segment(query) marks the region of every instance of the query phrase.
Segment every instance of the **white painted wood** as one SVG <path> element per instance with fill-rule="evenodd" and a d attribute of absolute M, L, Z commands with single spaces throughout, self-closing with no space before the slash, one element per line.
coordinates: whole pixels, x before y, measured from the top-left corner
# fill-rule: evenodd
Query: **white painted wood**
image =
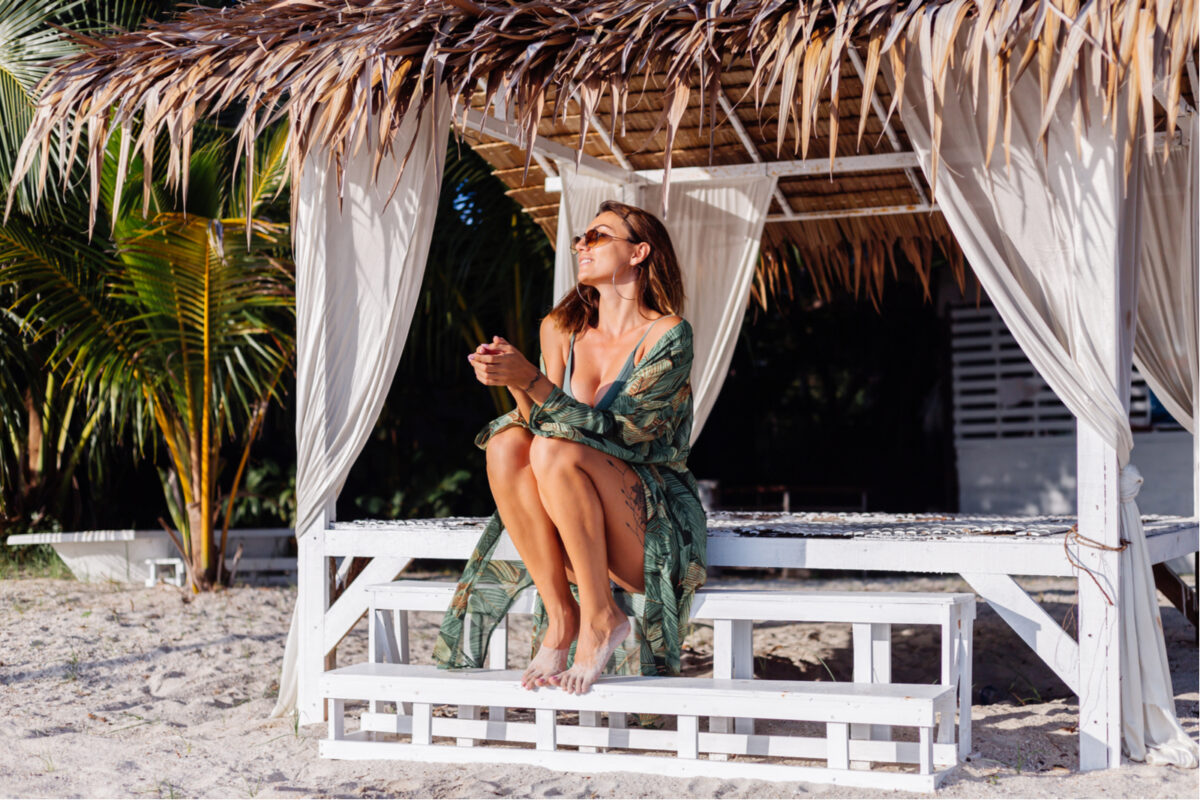
<path fill-rule="evenodd" d="M 1078 576 L 1079 676 L 1077 683 L 1080 700 L 1080 769 L 1085 771 L 1120 766 L 1119 602 L 1118 553 L 1080 546 L 1075 554 L 1096 580 L 1083 573 Z M 1119 469 L 1115 450 L 1085 422 L 1081 421 L 1077 427 L 1079 530 L 1082 535 L 1110 546 L 1118 546 Z"/>
<path fill-rule="evenodd" d="M 617 711 L 619 712 L 607 712 L 608 724 L 609 730 L 627 730 L 627 726 L 626 713 Z"/>
<path fill-rule="evenodd" d="M 637 180 L 636 174 L 587 154 L 579 154 L 575 148 L 565 146 L 546 137 L 538 136 L 532 147 L 534 153 L 549 158 L 578 164 L 580 169 L 591 172 L 618 182 Z M 452 117 L 456 126 L 465 121 L 465 128 L 482 132 L 491 137 L 528 150 L 525 134 L 520 127 L 474 109 L 463 109 L 457 106 Z"/>
<path fill-rule="evenodd" d="M 959 663 L 958 710 L 959 714 L 959 757 L 965 761 L 972 751 L 972 713 L 973 669 L 973 625 L 974 613 L 961 617 L 962 635 L 960 639 L 961 653 Z"/>
<path fill-rule="evenodd" d="M 830 769 L 850 769 L 848 724 L 840 722 L 831 722 L 826 724 L 827 750 L 827 764 Z"/>
<path fill-rule="evenodd" d="M 749 158 L 756 163 L 763 162 L 758 150 L 758 145 L 752 140 L 742 123 L 733 105 L 728 99 L 723 89 L 718 86 L 715 92 L 717 100 L 729 123 L 742 144 Z M 794 210 L 777 184 L 773 191 L 773 197 L 785 216 L 793 214 Z"/>
<path fill-rule="evenodd" d="M 932 213 L 940 210 L 936 204 L 922 203 L 920 204 L 907 204 L 822 210 L 818 211 L 798 212 L 768 215 L 765 220 L 769 223 L 851 218 L 867 216 L 874 217 L 901 214 Z"/>
<path fill-rule="evenodd" d="M 807 537 L 791 539 L 783 537 L 741 537 L 710 528 L 707 553 L 710 566 L 765 567 L 787 566 L 814 569 L 844 569 L 846 562 L 866 570 L 932 573 L 986 572 L 991 574 L 1069 576 L 1075 575 L 1064 555 L 1060 537 L 989 536 L 971 540 Z M 327 531 L 326 553 L 340 555 L 392 555 L 417 558 L 468 559 L 483 528 L 448 530 L 430 520 L 427 525 L 390 529 L 381 526 L 361 529 L 337 528 Z M 497 546 L 497 559 L 520 558 L 505 534 Z M 1196 530 L 1196 523 L 1172 525 L 1172 529 Z M 1149 547 L 1161 534 L 1148 530 Z M 1171 557 L 1188 554 L 1195 550 L 1173 553 Z M 1195 532 L 1188 541 L 1196 541 Z"/>
<path fill-rule="evenodd" d="M 1074 693 L 1079 694 L 1080 649 L 1078 643 L 1068 634 L 1009 576 L 973 573 L 963 573 L 962 576 L 972 587 L 1054 671 Z"/>
<path fill-rule="evenodd" d="M 873 91 L 864 91 L 864 94 L 871 94 L 871 107 L 875 115 L 882 126 L 885 135 L 892 147 L 893 151 L 902 151 L 901 141 L 890 123 L 890 119 L 885 111 L 877 93 Z M 855 46 L 847 43 L 847 54 L 855 68 L 860 81 L 865 84 L 867 79 L 865 67 Z M 926 193 L 923 186 L 914 169 L 910 168 L 904 170 L 910 185 L 921 203 L 927 203 Z"/>
<path fill-rule="evenodd" d="M 513 748 L 476 748 L 464 749 L 435 746 L 398 745 L 394 743 L 368 741 L 365 737 L 350 733 L 345 741 L 321 740 L 319 753 L 322 757 L 333 758 L 395 760 L 434 763 L 491 763 L 524 764 L 576 772 L 634 772 L 679 777 L 701 777 L 817 783 L 928 793 L 934 791 L 949 771 L 926 774 L 845 770 L 740 761 L 683 760 L 673 758 L 613 753 L 594 754 L 560 750 L 552 752 Z"/>
<path fill-rule="evenodd" d="M 297 616 L 298 646 L 297 669 L 297 712 L 300 724 L 310 724 L 323 721 L 325 709 L 318 687 L 319 678 L 324 669 L 324 659 L 327 651 L 324 647 L 324 623 L 329 594 L 323 543 L 325 533 L 323 524 L 307 532 L 298 532 L 298 555 Z"/>
<path fill-rule="evenodd" d="M 427 745 L 432 743 L 432 704 L 415 702 L 411 705 L 413 709 L 412 718 L 412 741 L 414 745 Z"/>
<path fill-rule="evenodd" d="M 677 756 L 682 759 L 697 759 L 699 755 L 699 717 L 690 715 L 677 716 L 676 747 Z"/>
<path fill-rule="evenodd" d="M 762 719 L 801 719 L 820 722 L 838 721 L 933 727 L 935 704 L 953 703 L 954 688 L 935 684 L 874 684 L 706 679 L 674 677 L 602 676 L 587 694 L 575 696 L 551 689 L 527 690 L 520 686 L 520 671 L 468 670 L 445 671 L 432 666 L 363 663 L 325 672 L 320 686 L 325 697 L 348 699 L 399 698 L 425 704 L 482 704 L 493 701 L 507 705 L 564 710 L 617 710 L 629 713 L 708 716 L 741 713 Z"/>
<path fill-rule="evenodd" d="M 891 683 L 891 623 L 854 623 L 852 627 L 853 649 L 853 681 L 860 683 Z M 891 733 L 887 726 L 875 725 L 855 725 L 850 732 L 854 737 L 881 740 L 890 739 Z M 953 673 L 943 669 L 942 676 L 952 681 Z M 949 638 L 948 627 L 942 627 L 942 640 Z M 943 602 L 939 607 L 946 607 Z"/>
<path fill-rule="evenodd" d="M 458 707 L 458 718 L 461 720 L 481 720 L 481 714 L 479 706 L 467 705 L 462 705 Z M 458 747 L 473 747 L 475 744 L 475 739 L 470 737 L 459 737 L 455 740 Z"/>
<path fill-rule="evenodd" d="M 892 153 L 845 156 L 837 156 L 832 163 L 826 157 L 806 159 L 737 164 L 688 167 L 675 167 L 670 171 L 671 183 L 689 183 L 738 178 L 763 177 L 795 177 L 912 168 L 920 167 L 917 156 L 913 151 Z M 651 184 L 662 184 L 666 176 L 666 169 L 646 169 L 633 172 L 636 178 Z M 547 179 L 544 186 L 546 193 L 561 193 L 561 180 Z"/>
<path fill-rule="evenodd" d="M 1023 352 L 994 307 L 988 305 L 980 308 L 970 307 L 951 310 L 954 428 L 956 442 L 972 438 L 995 438 L 1001 435 L 1022 432 L 1035 436 L 1074 433 L 1076 419 L 1040 376 Z M 1148 426 L 1150 422 L 1149 389 L 1143 378 L 1134 371 L 1131 387 L 1131 420 L 1135 426 Z"/>
<path fill-rule="evenodd" d="M 490 668 L 503 670 L 508 668 L 508 635 L 507 616 L 499 621 L 489 640 L 488 663 Z M 506 707 L 497 705 L 489 706 L 489 719 L 504 720 L 506 716 Z"/>
<path fill-rule="evenodd" d="M 581 711 L 579 714 L 579 727 L 585 727 L 598 728 L 600 725 L 600 712 L 594 711 Z M 595 746 L 580 746 L 580 752 L 597 752 L 598 748 Z"/>
<path fill-rule="evenodd" d="M 556 710 L 545 708 L 535 708 L 536 743 L 537 750 L 550 751 L 556 750 Z"/>
<path fill-rule="evenodd" d="M 330 739 L 338 740 L 344 738 L 345 734 L 345 720 L 344 701 L 339 699 L 334 699 L 331 704 L 331 708 L 328 722 Z"/>
<path fill-rule="evenodd" d="M 921 727 L 918 732 L 919 738 L 919 770 L 921 774 L 928 774 L 932 772 L 933 766 L 933 753 L 932 730 L 928 727 Z"/>
<path fill-rule="evenodd" d="M 367 592 L 369 586 L 394 579 L 410 562 L 412 558 L 401 556 L 376 556 L 365 567 L 352 584 L 345 589 L 334 604 L 326 610 L 323 628 L 323 639 L 326 654 L 332 651 L 365 613 L 368 605 Z"/>
<path fill-rule="evenodd" d="M 753 616 L 746 618 L 720 618 L 727 616 L 725 609 L 719 608 L 717 603 L 710 602 L 705 613 L 712 613 L 721 615 L 713 620 L 714 630 L 714 678 L 725 678 L 749 679 L 753 677 L 753 652 L 752 635 Z M 754 734 L 754 719 L 740 716 L 733 724 L 737 733 Z M 710 721 L 710 730 L 717 732 L 730 732 L 730 719 L 723 717 L 712 717 Z M 693 603 L 693 618 L 698 618 L 696 612 L 701 604 Z M 716 593 L 710 593 L 710 597 L 715 599 Z"/>
<path fill-rule="evenodd" d="M 828 757 L 827 738 L 783 735 L 766 735 L 720 734 L 701 731 L 698 735 L 698 749 L 711 757 L 737 755 L 824 760 Z M 575 746 L 603 751 L 608 748 L 673 751 L 677 744 L 677 732 L 668 730 L 591 728 L 561 725 L 556 729 L 556 742 L 561 746 Z M 444 737 L 467 737 L 478 740 L 535 744 L 537 724 L 526 722 L 493 723 L 487 720 L 464 720 L 434 717 L 432 721 L 432 735 Z M 862 763 L 871 762 L 915 765 L 919 763 L 919 743 L 914 741 L 849 741 L 849 757 Z M 412 717 L 387 714 L 363 713 L 360 728 L 365 731 L 403 735 L 412 734 Z M 956 745 L 934 742 L 934 766 L 942 767 L 955 766 Z"/>

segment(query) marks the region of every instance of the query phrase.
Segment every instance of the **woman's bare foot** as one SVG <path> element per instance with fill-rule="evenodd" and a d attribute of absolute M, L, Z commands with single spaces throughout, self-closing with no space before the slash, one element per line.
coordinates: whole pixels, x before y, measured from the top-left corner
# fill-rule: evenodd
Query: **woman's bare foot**
<path fill-rule="evenodd" d="M 582 625 L 573 666 L 555 677 L 553 682 L 566 692 L 577 695 L 586 693 L 602 672 L 613 652 L 630 633 L 630 625 L 627 618 L 614 608 L 602 623 Z"/>
<path fill-rule="evenodd" d="M 578 608 L 568 614 L 565 624 L 560 625 L 551 621 L 543 638 L 541 645 L 531 660 L 521 679 L 523 688 L 530 690 L 543 686 L 552 685 L 552 678 L 566 670 L 570 648 L 578 630 Z"/>

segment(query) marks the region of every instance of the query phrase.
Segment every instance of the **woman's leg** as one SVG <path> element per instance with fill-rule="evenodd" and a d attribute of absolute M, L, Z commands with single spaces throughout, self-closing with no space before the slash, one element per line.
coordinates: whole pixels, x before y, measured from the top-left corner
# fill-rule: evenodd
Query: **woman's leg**
<path fill-rule="evenodd" d="M 548 626 L 540 648 L 523 675 L 522 682 L 527 689 L 547 684 L 550 678 L 566 669 L 569 649 L 578 632 L 579 609 L 570 590 L 561 542 L 554 525 L 543 507 L 530 463 L 530 443 L 535 438 L 524 429 L 513 427 L 501 432 L 489 441 L 486 452 L 487 470 L 490 487 L 502 520 L 537 588 L 547 612 Z"/>
<path fill-rule="evenodd" d="M 610 578 L 629 591 L 644 592 L 644 542 L 646 522 L 644 492 L 640 478 L 628 464 L 591 447 L 561 439 L 538 438 L 531 444 L 530 461 L 543 507 L 555 525 L 573 569 L 580 600 L 580 627 L 574 665 L 557 681 L 567 692 L 584 694 L 599 675 L 616 645 L 629 633 L 628 620 L 615 603 L 610 586 Z"/>

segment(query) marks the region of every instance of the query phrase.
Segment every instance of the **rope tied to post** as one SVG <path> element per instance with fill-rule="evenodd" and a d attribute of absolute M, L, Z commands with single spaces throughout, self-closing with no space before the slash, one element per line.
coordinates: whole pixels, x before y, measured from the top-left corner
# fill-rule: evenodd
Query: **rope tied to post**
<path fill-rule="evenodd" d="M 1077 569 L 1088 575 L 1099 590 L 1110 607 L 1114 605 L 1110 596 L 1098 580 L 1094 572 L 1071 552 L 1070 545 L 1073 541 L 1077 547 L 1083 546 L 1098 550 L 1113 552 L 1120 552 L 1126 550 L 1130 544 L 1128 540 L 1122 539 L 1119 546 L 1110 546 L 1085 536 L 1078 532 L 1078 525 L 1074 524 L 1066 533 L 1063 540 L 1064 552 L 1069 563 Z"/>
<path fill-rule="evenodd" d="M 1111 552 L 1123 552 L 1131 545 L 1128 540 L 1122 538 L 1118 546 L 1110 546 L 1080 534 L 1077 523 L 1066 532 L 1063 540 L 1064 552 L 1069 563 L 1075 568 L 1087 574 L 1100 591 L 1109 606 L 1113 606 L 1114 602 L 1097 578 L 1094 572 L 1072 553 L 1070 545 L 1073 541 L 1077 547 L 1088 547 L 1093 549 Z M 1121 503 L 1132 503 L 1138 494 L 1144 480 L 1136 466 L 1131 463 L 1122 468 L 1119 483 L 1120 499 Z"/>

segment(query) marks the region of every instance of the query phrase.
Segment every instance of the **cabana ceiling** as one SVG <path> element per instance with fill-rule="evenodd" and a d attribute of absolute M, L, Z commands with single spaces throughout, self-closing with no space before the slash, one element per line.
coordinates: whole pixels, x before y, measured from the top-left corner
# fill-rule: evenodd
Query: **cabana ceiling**
<path fill-rule="evenodd" d="M 458 129 L 495 168 L 517 201 L 554 237 L 557 209 L 553 158 L 579 155 L 582 167 L 619 174 L 758 164 L 781 175 L 764 237 L 765 253 L 795 253 L 826 286 L 832 277 L 877 296 L 885 271 L 899 253 L 916 266 L 925 282 L 935 248 L 948 256 L 961 277 L 961 258 L 910 150 L 882 64 L 902 83 L 906 48 L 918 47 L 944 79 L 952 65 L 950 43 L 964 30 L 966 80 L 1009 86 L 1027 68 L 1040 77 L 1044 109 L 1063 97 L 1078 103 L 1080 81 L 1095 80 L 1110 106 L 1124 82 L 1143 132 L 1173 131 L 1177 112 L 1195 105 L 1196 0 L 911 0 L 636 2 L 629 0 L 492 0 L 259 0 L 220 10 L 195 8 L 175 19 L 101 41 L 85 40 L 83 52 L 50 73 L 11 183 L 35 167 L 44 186 L 49 153 L 86 149 L 95 205 L 107 140 L 116 131 L 120 137 L 118 172 L 124 174 L 132 154 L 153 161 L 155 134 L 168 132 L 167 174 L 186 188 L 192 126 L 199 117 L 233 107 L 244 111 L 235 133 L 245 153 L 268 124 L 286 115 L 293 127 L 289 163 L 294 181 L 306 157 L 334 158 L 367 146 L 380 163 L 405 115 L 448 86 L 459 103 Z M 987 109 L 997 148 L 1004 150 L 1004 108 Z M 942 84 L 932 94 L 935 115 L 940 93 L 964 87 Z"/>

